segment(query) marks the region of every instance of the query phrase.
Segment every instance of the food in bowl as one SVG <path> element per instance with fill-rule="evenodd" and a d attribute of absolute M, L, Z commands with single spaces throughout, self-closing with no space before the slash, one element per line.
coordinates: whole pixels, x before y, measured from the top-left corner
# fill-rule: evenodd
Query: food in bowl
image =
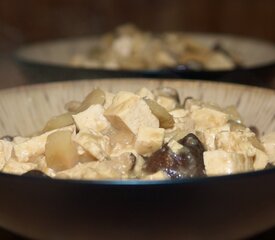
<path fill-rule="evenodd" d="M 188 96 L 182 101 L 175 89 L 164 87 L 151 90 L 142 87 L 138 92 L 121 91 L 114 93 L 97 88 L 92 90 L 82 102 L 76 101 L 68 102 L 65 106 L 66 112 L 49 120 L 41 131 L 29 137 L 3 137 L 0 141 L 0 170 L 5 173 L 41 176 L 66 179 L 130 179 L 159 180 L 222 175 L 261 170 L 275 163 L 275 134 L 271 133 L 260 138 L 249 128 L 245 126 L 240 115 L 234 105 L 223 108 L 214 103 L 203 102 Z"/>
<path fill-rule="evenodd" d="M 150 70 L 168 68 L 175 68 L 201 71 L 202 70 L 231 70 L 242 65 L 242 61 L 238 57 L 236 53 L 228 50 L 218 41 L 211 46 L 207 46 L 204 42 L 196 40 L 181 33 L 171 32 L 166 32 L 159 34 L 155 34 L 140 30 L 132 25 L 124 25 L 117 28 L 114 32 L 108 33 L 100 37 L 95 45 L 85 54 L 75 54 L 70 61 L 72 65 L 80 67 L 95 68 L 111 69 L 115 70 L 119 69 L 132 70 Z"/>

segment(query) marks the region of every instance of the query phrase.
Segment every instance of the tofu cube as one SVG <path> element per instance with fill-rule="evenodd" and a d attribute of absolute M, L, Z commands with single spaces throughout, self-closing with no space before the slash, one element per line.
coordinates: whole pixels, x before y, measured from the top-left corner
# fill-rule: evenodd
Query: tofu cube
<path fill-rule="evenodd" d="M 144 155 L 149 155 L 161 148 L 164 138 L 164 129 L 160 128 L 144 127 L 140 127 L 137 134 L 137 138 L 135 144 L 135 149 L 139 154 Z"/>
<path fill-rule="evenodd" d="M 225 113 L 224 112 L 209 108 L 203 108 L 205 107 L 197 109 L 191 113 L 191 118 L 195 121 L 195 125 L 196 129 L 200 130 L 203 129 L 218 127 L 222 126 L 226 124 L 229 118 L 229 115 Z"/>
<path fill-rule="evenodd" d="M 181 118 L 185 118 L 188 114 L 188 111 L 184 109 L 175 109 L 169 112 L 174 118 L 174 119 L 176 123 L 178 118 L 179 120 L 177 121 L 180 121 Z"/>
<path fill-rule="evenodd" d="M 72 139 L 77 143 L 84 149 L 91 154 L 91 156 L 95 158 L 95 160 L 102 160 L 109 159 L 108 155 L 109 149 L 109 143 L 110 141 L 108 137 L 101 134 L 97 132 L 93 132 L 81 131 Z"/>
<path fill-rule="evenodd" d="M 273 132 L 266 135 L 261 138 L 261 142 L 263 145 L 268 156 L 269 160 L 268 160 L 271 164 L 275 165 L 275 132 Z"/>
<path fill-rule="evenodd" d="M 149 89 L 145 88 L 141 88 L 140 90 L 136 92 L 136 94 L 143 98 L 146 98 L 154 100 L 154 95 Z"/>
<path fill-rule="evenodd" d="M 158 96 L 156 100 L 156 102 L 162 106 L 168 111 L 172 111 L 176 107 L 177 103 L 173 98 L 171 98 L 163 96 Z"/>
<path fill-rule="evenodd" d="M 253 166 L 255 170 L 260 170 L 265 168 L 269 161 L 269 159 L 268 155 L 264 152 L 256 148 L 256 154 L 254 160 L 254 162 Z"/>
<path fill-rule="evenodd" d="M 253 158 L 247 158 L 242 154 L 237 153 L 233 152 L 228 152 L 221 150 L 216 150 L 212 151 L 205 151 L 203 155 L 204 159 L 204 163 L 207 176 L 220 175 L 224 175 L 243 172 L 252 171 L 253 169 Z"/>
<path fill-rule="evenodd" d="M 5 173 L 9 173 L 14 174 L 21 175 L 29 171 L 33 170 L 37 168 L 37 164 L 36 163 L 28 162 L 19 162 L 12 158 L 6 162 L 6 163 L 2 170 Z"/>
<path fill-rule="evenodd" d="M 217 149 L 216 144 L 216 137 L 221 133 L 229 134 L 230 130 L 230 128 L 229 124 L 227 124 L 225 125 L 220 127 L 214 128 L 205 129 L 204 131 L 199 131 L 197 134 L 202 137 L 199 139 L 201 140 L 205 148 L 205 149 L 209 150 L 213 150 Z"/>
<path fill-rule="evenodd" d="M 91 130 L 100 132 L 104 130 L 109 127 L 110 127 L 110 124 L 106 118 L 103 114 L 104 113 L 104 109 L 102 105 L 98 104 L 94 105 L 92 105 L 87 109 L 84 111 L 72 116 L 78 129 L 81 130 Z"/>
<path fill-rule="evenodd" d="M 165 180 L 170 179 L 170 178 L 167 173 L 166 173 L 163 171 L 158 171 L 158 172 L 144 176 L 143 179 L 146 180 Z"/>
<path fill-rule="evenodd" d="M 177 154 L 179 153 L 182 148 L 183 150 L 183 145 L 182 145 L 176 141 L 172 139 L 172 140 L 169 141 L 168 146 L 171 150 L 173 152 L 176 154 Z"/>
<path fill-rule="evenodd" d="M 133 98 L 136 99 L 140 99 L 141 97 L 131 92 L 125 91 L 121 91 L 119 92 L 113 96 L 112 102 L 111 106 L 112 104 L 113 107 L 118 105 L 128 100 Z"/>
<path fill-rule="evenodd" d="M 112 104 L 113 99 L 115 95 L 116 94 L 106 91 L 105 92 L 105 102 L 103 106 L 105 110 L 107 108 Z"/>
<path fill-rule="evenodd" d="M 13 143 L 8 141 L 0 140 L 0 170 L 4 167 L 5 163 L 11 158 L 13 147 Z"/>
<path fill-rule="evenodd" d="M 136 135 L 137 135 L 138 131 L 140 127 L 146 127 L 159 128 L 159 121 L 156 116 L 153 115 L 150 109 L 144 100 L 139 97 L 133 96 L 128 98 L 124 101 L 114 101 L 112 105 L 107 109 L 104 114 L 106 118 L 110 121 L 113 126 L 119 130 L 124 131 L 129 131 Z M 120 104 L 115 104 L 118 102 Z"/>

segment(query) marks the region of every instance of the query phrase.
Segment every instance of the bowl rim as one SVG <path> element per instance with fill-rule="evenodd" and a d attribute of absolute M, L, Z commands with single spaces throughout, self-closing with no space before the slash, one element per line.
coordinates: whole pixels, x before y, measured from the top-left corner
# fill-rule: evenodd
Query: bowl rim
<path fill-rule="evenodd" d="M 210 176 L 178 179 L 158 180 L 123 179 L 121 180 L 94 180 L 74 179 L 48 178 L 36 176 L 23 176 L 14 174 L 6 173 L 0 171 L 0 182 L 2 178 L 11 178 L 15 180 L 20 180 L 26 181 L 35 180 L 43 182 L 60 183 L 78 184 L 85 185 L 101 185 L 108 186 L 106 185 L 119 186 L 153 186 L 158 185 L 163 186 L 178 185 L 201 184 L 205 184 L 220 181 L 241 180 L 273 174 L 275 174 L 275 166 L 271 167 L 272 168 L 246 172 L 238 173 L 227 175 Z M 58 85 L 62 84 L 68 84 L 72 83 L 74 84 L 92 82 L 90 83 L 101 81 L 99 82 L 118 81 L 122 82 L 129 81 L 137 80 L 156 82 L 162 81 L 169 82 L 167 81 L 180 82 L 185 82 L 189 84 L 194 83 L 199 83 L 204 84 L 209 86 L 214 85 L 221 85 L 238 89 L 243 88 L 247 88 L 251 91 L 262 91 L 269 95 L 275 95 L 275 90 L 267 88 L 236 83 L 218 82 L 209 81 L 203 80 L 181 79 L 172 79 L 164 78 L 166 79 L 138 78 L 119 78 L 115 79 L 109 78 L 104 78 L 102 79 L 82 79 L 78 81 L 74 80 L 58 81 L 54 82 L 40 83 L 33 83 L 28 85 L 18 86 L 8 88 L 0 89 L 0 95 L 2 91 L 7 93 L 16 91 L 19 89 L 23 91 L 27 89 L 40 90 L 44 86 L 48 86 L 52 88 Z"/>
<path fill-rule="evenodd" d="M 141 187 L 148 186 L 185 186 L 199 184 L 209 184 L 221 182 L 236 181 L 242 181 L 247 180 L 253 178 L 262 177 L 270 175 L 275 175 L 275 166 L 271 167 L 273 168 L 259 170 L 248 172 L 232 174 L 228 175 L 210 176 L 189 178 L 178 179 L 156 180 L 150 180 L 128 179 L 109 179 L 95 180 L 73 179 L 51 178 L 46 177 L 34 176 L 25 176 L 7 173 L 0 172 L 0 181 L 4 178 L 12 180 L 30 182 L 36 181 L 37 183 L 64 184 L 76 185 L 91 186 L 143 186 Z"/>

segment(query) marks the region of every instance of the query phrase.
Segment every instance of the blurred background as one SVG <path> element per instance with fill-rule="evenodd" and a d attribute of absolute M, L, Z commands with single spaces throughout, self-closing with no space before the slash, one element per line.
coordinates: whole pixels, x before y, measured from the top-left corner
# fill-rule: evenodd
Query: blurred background
<path fill-rule="evenodd" d="M 270 41 L 275 42 L 275 32 L 274 28 L 275 18 L 275 0 L 149 0 L 140 0 L 136 1 L 122 0 L 44 0 L 40 1 L 34 0 L 0 0 L 0 87 L 7 87 L 26 83 L 28 81 L 20 74 L 11 57 L 14 50 L 18 47 L 22 45 L 39 41 L 43 41 L 62 38 L 99 34 L 113 29 L 118 25 L 128 22 L 133 23 L 145 30 L 159 31 L 174 30 L 225 33 L 234 34 L 264 39 Z"/>

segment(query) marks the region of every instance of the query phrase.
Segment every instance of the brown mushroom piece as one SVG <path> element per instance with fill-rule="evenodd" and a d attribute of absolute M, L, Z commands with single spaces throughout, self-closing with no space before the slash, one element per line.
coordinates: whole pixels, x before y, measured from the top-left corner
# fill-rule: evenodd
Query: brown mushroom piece
<path fill-rule="evenodd" d="M 170 147 L 166 144 L 160 149 L 147 158 L 146 161 L 145 171 L 149 173 L 154 173 L 160 170 L 164 171 L 173 179 L 183 178 L 190 177 L 196 177 L 205 176 L 205 169 L 203 160 L 203 156 L 204 148 L 202 144 L 198 138 L 194 134 L 190 133 L 182 139 L 177 142 L 182 145 L 182 148 L 176 153 L 172 151 Z"/>
<path fill-rule="evenodd" d="M 6 135 L 2 137 L 0 139 L 1 140 L 12 142 L 14 137 L 13 137 L 9 135 Z"/>
<path fill-rule="evenodd" d="M 256 137 L 259 137 L 260 136 L 260 132 L 258 128 L 255 126 L 251 126 L 249 127 L 252 132 L 255 133 Z"/>
<path fill-rule="evenodd" d="M 31 170 L 23 174 L 21 175 L 23 176 L 27 176 L 38 177 L 42 177 L 51 178 L 43 172 L 39 170 Z"/>
<path fill-rule="evenodd" d="M 270 163 L 268 163 L 265 168 L 266 169 L 270 169 L 275 167 L 275 166 Z"/>

